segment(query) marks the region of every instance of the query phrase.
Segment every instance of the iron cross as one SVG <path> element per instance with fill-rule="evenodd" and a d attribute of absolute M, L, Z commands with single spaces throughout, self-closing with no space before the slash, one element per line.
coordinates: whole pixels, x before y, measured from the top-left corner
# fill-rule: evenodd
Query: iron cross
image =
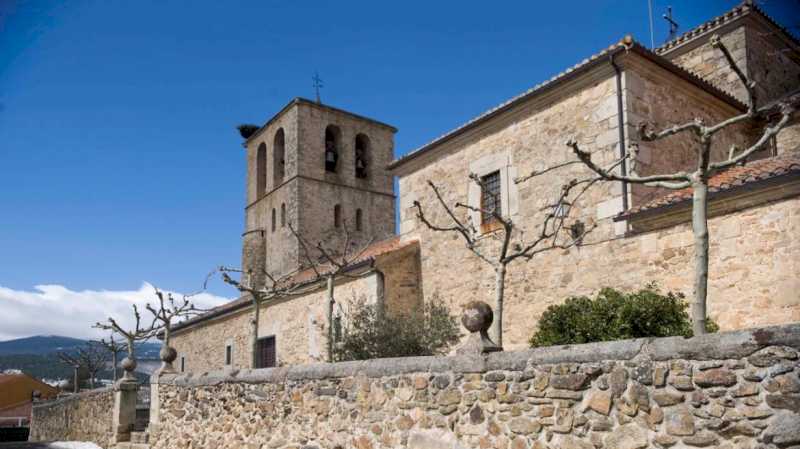
<path fill-rule="evenodd" d="M 317 103 L 321 103 L 320 94 L 320 90 L 323 86 L 322 82 L 324 81 L 319 77 L 318 72 L 315 71 L 315 73 L 313 77 L 312 76 L 313 86 L 315 89 L 316 97 L 316 101 Z"/>
<path fill-rule="evenodd" d="M 679 25 L 673 18 L 671 6 L 667 6 L 667 13 L 662 16 L 669 24 L 669 40 L 675 39 Z"/>

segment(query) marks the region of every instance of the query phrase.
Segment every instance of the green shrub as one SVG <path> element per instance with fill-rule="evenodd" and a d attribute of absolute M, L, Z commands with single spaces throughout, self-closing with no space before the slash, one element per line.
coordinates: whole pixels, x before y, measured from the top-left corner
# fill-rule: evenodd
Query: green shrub
<path fill-rule="evenodd" d="M 457 318 L 450 313 L 450 309 L 437 297 L 426 302 L 421 311 L 412 314 L 392 315 L 382 313 L 375 304 L 369 304 L 362 298 L 353 301 L 345 318 L 340 337 L 334 346 L 334 358 L 338 361 L 394 357 L 437 355 L 446 353 L 452 345 L 459 341 L 460 334 Z"/>
<path fill-rule="evenodd" d="M 665 295 L 661 293 L 655 284 L 650 284 L 638 292 L 626 293 L 610 288 L 603 288 L 593 300 L 585 296 L 568 298 L 565 303 L 548 307 L 539 322 L 539 328 L 529 341 L 532 347 L 593 342 L 648 337 L 682 336 L 689 337 L 693 334 L 689 315 L 687 311 L 688 305 L 683 295 L 670 292 Z M 714 333 L 719 329 L 717 325 L 710 318 L 707 322 L 707 330 Z"/>

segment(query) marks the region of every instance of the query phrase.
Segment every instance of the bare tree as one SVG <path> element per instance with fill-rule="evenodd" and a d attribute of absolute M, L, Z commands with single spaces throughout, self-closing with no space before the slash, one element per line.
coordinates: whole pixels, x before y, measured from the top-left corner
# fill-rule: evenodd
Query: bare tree
<path fill-rule="evenodd" d="M 571 226 L 566 226 L 571 207 L 599 178 L 593 178 L 582 180 L 573 180 L 563 186 L 554 202 L 546 204 L 542 209 L 543 217 L 535 236 L 529 239 L 510 217 L 504 216 L 501 212 L 499 197 L 495 195 L 493 209 L 486 209 L 458 202 L 451 207 L 444 198 L 440 189 L 429 179 L 428 184 L 433 192 L 439 205 L 443 208 L 450 222 L 446 225 L 433 224 L 425 214 L 419 201 L 414 202 L 418 218 L 431 231 L 455 233 L 460 236 L 466 247 L 480 260 L 492 267 L 495 275 L 494 302 L 494 319 L 492 325 L 492 337 L 498 346 L 502 346 L 503 316 L 506 277 L 508 265 L 517 260 L 529 261 L 541 253 L 556 249 L 566 249 L 580 243 L 585 235 L 595 227 L 576 223 Z M 459 217 L 458 210 L 477 213 L 488 222 L 498 227 L 482 234 L 468 215 L 466 220 Z M 514 182 L 521 183 L 559 167 L 553 167 L 540 171 L 536 171 Z M 477 175 L 469 174 L 470 180 L 478 185 L 483 193 L 487 188 Z M 496 242 L 490 246 L 487 241 Z"/>
<path fill-rule="evenodd" d="M 121 336 L 126 340 L 127 348 L 127 357 L 123 360 L 122 365 L 125 371 L 122 381 L 131 381 L 135 380 L 133 373 L 136 367 L 135 350 L 135 343 L 141 341 L 145 341 L 152 337 L 155 332 L 155 319 L 150 325 L 145 327 L 142 323 L 142 318 L 137 306 L 132 304 L 135 320 L 135 324 L 133 328 L 125 329 L 112 317 L 107 318 L 107 321 L 103 323 L 98 322 L 93 327 L 114 332 Z"/>
<path fill-rule="evenodd" d="M 251 333 L 252 337 L 251 348 L 251 361 L 253 369 L 258 366 L 258 330 L 260 318 L 260 308 L 261 304 L 300 292 L 302 286 L 292 281 L 297 272 L 293 272 L 279 277 L 273 276 L 265 270 L 261 273 L 265 276 L 264 288 L 252 285 L 253 272 L 229 267 L 219 266 L 216 271 L 220 273 L 223 281 L 237 289 L 241 293 L 250 297 L 253 310 L 253 316 L 251 320 Z M 240 279 L 236 279 L 231 276 L 232 273 L 239 273 Z"/>
<path fill-rule="evenodd" d="M 357 248 L 354 247 L 346 220 L 342 220 L 342 224 L 344 235 L 339 248 L 319 241 L 312 246 L 307 239 L 299 234 L 289 222 L 290 230 L 300 243 L 301 249 L 309 269 L 313 271 L 317 279 L 325 279 L 326 287 L 327 355 L 327 362 L 334 362 L 334 336 L 333 315 L 336 302 L 334 297 L 335 283 L 338 277 L 356 278 L 361 277 L 348 274 L 347 270 L 355 262 L 360 260 L 373 242 L 374 238 L 369 239 L 366 243 Z M 313 253 L 314 249 L 318 253 L 318 257 L 314 257 Z M 382 298 L 378 298 L 378 304 L 382 304 Z"/>
<path fill-rule="evenodd" d="M 117 380 L 117 373 L 118 355 L 123 349 L 119 342 L 115 340 L 113 332 L 111 334 L 108 340 L 102 339 L 94 342 L 103 347 L 111 355 L 112 371 L 112 379 L 115 383 Z"/>
<path fill-rule="evenodd" d="M 177 355 L 175 349 L 170 346 L 170 337 L 171 327 L 174 320 L 184 318 L 188 318 L 200 315 L 208 311 L 196 307 L 190 300 L 191 295 L 185 295 L 180 301 L 176 301 L 171 293 L 165 294 L 155 287 L 155 293 L 158 300 L 157 306 L 153 307 L 148 303 L 145 307 L 154 316 L 154 324 L 153 328 L 156 333 L 163 332 L 163 340 L 162 347 L 159 354 L 162 361 L 162 371 L 174 371 L 172 364 Z"/>
<path fill-rule="evenodd" d="M 61 352 L 57 355 L 64 363 L 74 368 L 74 391 L 78 392 L 78 372 L 81 368 L 85 369 L 89 377 L 88 378 L 90 389 L 94 389 L 94 381 L 97 377 L 97 373 L 105 366 L 108 359 L 106 352 L 101 346 L 93 342 L 89 342 L 72 353 Z"/>
<path fill-rule="evenodd" d="M 800 102 L 800 93 L 795 92 L 765 106 L 757 107 L 756 83 L 748 78 L 735 62 L 729 51 L 716 34 L 711 39 L 711 46 L 722 53 L 729 66 L 745 87 L 747 95 L 747 111 L 712 125 L 707 125 L 699 118 L 655 132 L 649 123 L 641 123 L 638 128 L 640 139 L 646 142 L 656 141 L 676 134 L 691 133 L 697 138 L 698 144 L 695 149 L 696 165 L 691 171 L 677 171 L 673 173 L 645 176 L 623 175 L 600 167 L 592 161 L 592 154 L 581 149 L 576 139 L 570 139 L 567 143 L 579 160 L 594 172 L 606 180 L 620 181 L 676 190 L 692 188 L 692 226 L 694 238 L 694 279 L 692 309 L 693 329 L 695 335 L 706 333 L 707 314 L 706 309 L 708 278 L 709 233 L 708 228 L 708 182 L 714 174 L 740 163 L 745 164 L 749 157 L 761 149 L 784 128 L 788 125 Z M 766 120 L 767 124 L 759 138 L 751 145 L 743 150 L 733 146 L 723 160 L 712 161 L 711 149 L 714 137 L 722 131 L 734 125 L 751 122 L 756 120 Z"/>

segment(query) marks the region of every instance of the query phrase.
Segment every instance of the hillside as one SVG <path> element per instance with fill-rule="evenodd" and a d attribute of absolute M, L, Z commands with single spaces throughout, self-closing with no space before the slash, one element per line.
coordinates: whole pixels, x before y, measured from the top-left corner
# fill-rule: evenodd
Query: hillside
<path fill-rule="evenodd" d="M 58 358 L 57 353 L 62 352 L 72 352 L 89 342 L 86 340 L 60 336 L 36 336 L 0 342 L 0 372 L 7 369 L 18 369 L 40 379 L 70 379 L 73 374 L 72 368 L 66 365 Z M 145 360 L 158 360 L 158 352 L 161 344 L 148 342 L 136 344 L 136 355 L 142 367 L 149 366 Z M 100 378 L 111 379 L 111 371 L 103 371 L 99 374 Z M 125 356 L 124 350 L 119 356 L 120 360 Z"/>
<path fill-rule="evenodd" d="M 34 336 L 25 338 L 3 341 L 0 342 L 0 357 L 11 355 L 45 355 L 60 352 L 72 352 L 89 341 L 86 340 L 62 336 Z M 136 344 L 137 358 L 143 359 L 158 358 L 158 352 L 160 348 L 160 343 L 147 342 Z"/>

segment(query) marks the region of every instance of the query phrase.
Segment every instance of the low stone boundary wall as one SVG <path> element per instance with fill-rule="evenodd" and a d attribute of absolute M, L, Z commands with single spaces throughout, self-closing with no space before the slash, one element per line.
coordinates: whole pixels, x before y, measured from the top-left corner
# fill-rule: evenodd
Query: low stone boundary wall
<path fill-rule="evenodd" d="M 646 339 L 495 353 L 483 356 L 425 357 L 205 373 L 201 375 L 160 375 L 157 382 L 158 431 L 150 434 L 154 448 L 346 448 L 369 449 L 405 447 L 411 448 L 588 449 L 602 448 L 631 449 L 650 447 L 786 448 L 800 446 L 800 360 L 800 324 L 787 325 L 687 338 Z"/>
<path fill-rule="evenodd" d="M 104 448 L 111 447 L 113 434 L 112 427 L 112 412 L 114 408 L 114 392 L 112 388 L 101 388 L 34 405 L 32 411 L 30 441 L 83 441 L 92 442 Z"/>

